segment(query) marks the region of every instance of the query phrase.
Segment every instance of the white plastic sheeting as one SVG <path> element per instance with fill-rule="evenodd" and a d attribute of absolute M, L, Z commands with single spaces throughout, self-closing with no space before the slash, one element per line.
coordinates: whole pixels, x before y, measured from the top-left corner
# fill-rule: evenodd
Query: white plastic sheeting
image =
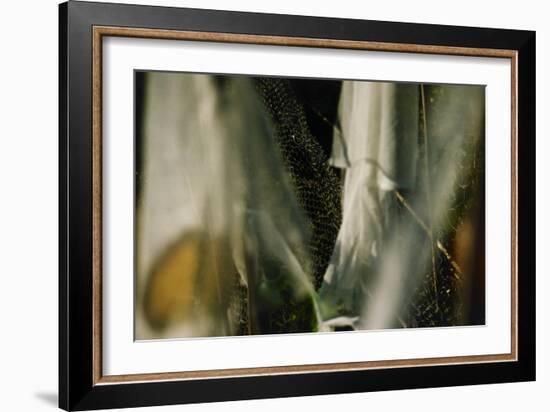
<path fill-rule="evenodd" d="M 260 304 L 255 293 L 279 282 L 290 285 L 295 296 L 314 293 L 306 273 L 307 261 L 303 249 L 308 233 L 273 140 L 272 128 L 261 107 L 248 79 L 235 77 L 229 82 L 217 84 L 213 76 L 148 72 L 145 91 L 143 146 L 144 159 L 142 189 L 137 217 L 138 233 L 137 250 L 138 284 L 136 338 L 233 335 L 237 327 L 231 305 L 239 305 L 239 296 L 235 295 L 235 278 L 249 287 L 250 313 L 254 314 Z M 166 325 L 162 332 L 151 329 L 145 315 Z M 192 295 L 186 300 L 180 297 L 191 290 Z M 170 265 L 170 261 L 177 262 L 177 269 Z M 151 294 L 149 305 L 147 293 Z"/>
<path fill-rule="evenodd" d="M 419 86 L 415 84 L 406 84 L 375 82 L 357 82 L 347 81 L 343 83 L 338 112 L 339 116 L 340 131 L 336 130 L 333 145 L 331 165 L 346 170 L 343 193 L 343 222 L 337 239 L 334 253 L 325 277 L 321 292 L 326 316 L 330 318 L 336 312 L 359 314 L 367 297 L 368 285 L 376 270 L 374 263 L 390 227 L 395 219 L 393 189 L 410 189 L 414 187 L 416 174 L 419 108 Z"/>
<path fill-rule="evenodd" d="M 484 94 L 482 87 L 457 86 L 437 86 L 444 90 L 446 98 L 437 104 L 430 103 L 428 129 L 435 132 L 434 136 L 427 136 L 427 129 L 420 135 L 420 103 L 424 98 L 422 85 L 414 84 L 355 82 L 344 82 L 339 107 L 340 129 L 335 131 L 331 163 L 344 171 L 343 203 L 343 220 L 331 262 L 327 270 L 320 292 L 323 322 L 330 329 L 351 325 L 356 329 L 381 329 L 395 327 L 398 323 L 400 312 L 421 280 L 419 276 L 426 271 L 436 240 L 433 235 L 432 227 L 444 232 L 445 214 L 452 205 L 452 195 L 457 189 L 455 184 L 460 173 L 467 171 L 456 154 L 470 138 L 475 140 L 469 150 L 477 147 L 477 140 L 483 133 Z M 397 196 L 407 192 L 412 208 L 403 214 L 397 211 Z M 422 138 L 426 149 L 421 160 L 419 150 Z M 432 176 L 433 170 L 438 170 L 437 175 Z"/>

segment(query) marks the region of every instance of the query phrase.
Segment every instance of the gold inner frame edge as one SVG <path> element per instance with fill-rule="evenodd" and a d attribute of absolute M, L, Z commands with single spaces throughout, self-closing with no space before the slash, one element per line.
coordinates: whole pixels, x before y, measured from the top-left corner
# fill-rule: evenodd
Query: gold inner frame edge
<path fill-rule="evenodd" d="M 93 369 L 92 382 L 96 385 L 178 380 L 208 379 L 251 376 L 367 370 L 372 369 L 502 362 L 517 361 L 518 346 L 517 325 L 517 255 L 517 194 L 518 190 L 517 157 L 517 51 L 513 50 L 378 42 L 277 36 L 135 28 L 107 26 L 93 26 L 92 41 L 92 201 L 92 263 Z M 428 54 L 506 58 L 511 59 L 511 137 L 512 147 L 511 164 L 512 194 L 511 284 L 511 354 L 498 354 L 370 361 L 301 365 L 225 369 L 117 375 L 103 375 L 102 367 L 102 252 L 102 40 L 104 36 L 213 42 L 300 47 L 309 47 Z"/>

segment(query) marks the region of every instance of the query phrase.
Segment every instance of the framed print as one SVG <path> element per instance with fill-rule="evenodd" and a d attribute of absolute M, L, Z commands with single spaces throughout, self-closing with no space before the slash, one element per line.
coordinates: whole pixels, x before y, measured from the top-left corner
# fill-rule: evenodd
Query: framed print
<path fill-rule="evenodd" d="M 65 410 L 79 410 L 535 380 L 535 32 L 69 1 L 60 5 L 60 308 L 59 405 Z"/>

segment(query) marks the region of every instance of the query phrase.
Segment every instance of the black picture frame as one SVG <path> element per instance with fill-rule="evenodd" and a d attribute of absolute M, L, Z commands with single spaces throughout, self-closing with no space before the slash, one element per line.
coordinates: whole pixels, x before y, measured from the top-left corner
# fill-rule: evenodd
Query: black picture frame
<path fill-rule="evenodd" d="M 535 32 L 527 31 L 296 16 L 69 1 L 59 7 L 59 407 L 66 410 L 82 410 L 283 397 L 525 381 L 535 380 L 535 81 Z M 94 381 L 94 305 L 92 263 L 94 258 L 92 136 L 93 125 L 92 90 L 93 26 L 101 26 L 292 37 L 499 50 L 516 51 L 517 125 L 517 273 L 517 361 L 456 364 L 326 372 L 314 372 L 220 378 L 123 383 L 103 385 Z"/>

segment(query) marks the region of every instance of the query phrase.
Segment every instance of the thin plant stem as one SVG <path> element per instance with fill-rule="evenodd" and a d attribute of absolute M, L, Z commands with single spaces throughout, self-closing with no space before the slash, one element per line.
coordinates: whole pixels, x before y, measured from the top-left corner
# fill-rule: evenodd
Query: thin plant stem
<path fill-rule="evenodd" d="M 395 190 L 394 192 L 397 199 L 405 208 L 411 215 L 417 223 L 423 230 L 428 237 L 437 247 L 440 250 L 451 265 L 453 269 L 453 274 L 458 280 L 462 279 L 463 272 L 458 263 L 455 261 L 450 253 L 439 240 L 433 239 L 433 236 L 425 222 L 422 219 L 415 211 L 405 198 L 399 191 Z"/>
<path fill-rule="evenodd" d="M 424 162 L 425 182 L 426 190 L 425 190 L 427 206 L 427 218 L 428 220 L 427 225 L 430 236 L 429 236 L 431 251 L 432 277 L 432 283 L 435 299 L 436 312 L 439 313 L 438 296 L 438 286 L 435 257 L 435 251 L 432 218 L 432 202 L 430 188 L 431 190 L 431 183 L 430 164 L 428 140 L 427 119 L 425 95 L 424 84 L 420 84 L 422 112 L 423 132 L 424 154 Z"/>

